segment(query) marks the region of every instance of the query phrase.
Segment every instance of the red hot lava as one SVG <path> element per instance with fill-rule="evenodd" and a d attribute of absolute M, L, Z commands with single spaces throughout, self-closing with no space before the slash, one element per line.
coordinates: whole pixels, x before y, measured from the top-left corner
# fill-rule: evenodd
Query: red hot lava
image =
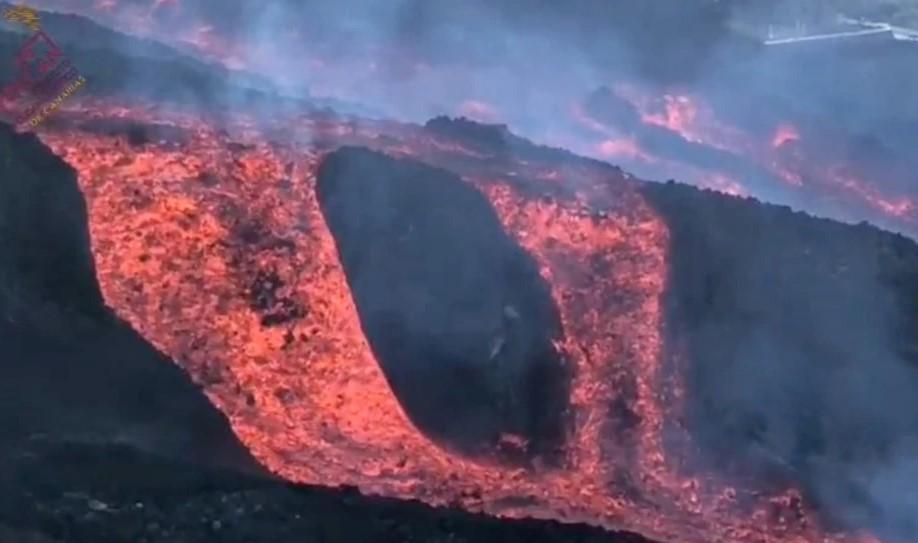
<path fill-rule="evenodd" d="M 777 188 L 767 185 L 768 177 L 792 191 L 779 200 L 795 207 L 801 201 L 806 211 L 852 222 L 867 220 L 914 237 L 918 237 L 918 196 L 901 189 L 895 190 L 883 187 L 912 185 L 900 172 L 871 171 L 876 179 L 865 178 L 864 167 L 846 157 L 832 154 L 841 143 L 831 146 L 807 139 L 793 123 L 777 122 L 771 137 L 761 137 L 723 121 L 700 97 L 687 94 L 664 94 L 660 99 L 651 91 L 632 85 L 615 85 L 613 93 L 634 106 L 643 125 L 665 129 L 687 143 L 683 148 L 661 153 L 645 148 L 634 135 L 641 127 L 618 126 L 605 120 L 595 118 L 579 106 L 574 109 L 576 121 L 604 140 L 595 147 L 600 156 L 626 161 L 624 165 L 637 167 L 645 177 L 672 178 L 735 195 L 756 195 Z M 763 174 L 753 187 L 737 173 L 731 173 L 710 164 L 711 160 L 700 163 L 692 160 L 693 150 L 688 143 L 725 153 L 723 163 L 745 162 L 744 171 L 756 169 Z"/>
<path fill-rule="evenodd" d="M 681 391 L 678 372 L 663 362 L 661 299 L 666 285 L 668 231 L 637 190 L 639 183 L 614 168 L 578 159 L 559 168 L 553 157 L 495 160 L 490 152 L 428 129 L 386 122 L 355 123 L 317 115 L 257 123 L 241 114 L 222 126 L 192 115 L 169 113 L 155 107 L 84 101 L 61 115 L 61 122 L 39 130 L 40 137 L 76 169 L 88 201 L 94 254 L 106 301 L 153 343 L 181 364 L 229 418 L 238 436 L 269 469 L 290 480 L 329 485 L 352 484 L 367 492 L 460 506 L 497 515 L 554 518 L 634 531 L 666 542 L 869 542 L 870 537 L 825 532 L 794 490 L 771 496 L 745 484 L 734 486 L 713 474 L 686 472 L 680 459 L 691 442 L 678 425 Z M 464 458 L 441 449 L 413 427 L 391 392 L 364 338 L 338 256 L 315 197 L 316 169 L 325 152 L 343 144 L 356 144 L 450 168 L 487 195 L 508 233 L 536 259 L 561 313 L 565 339 L 554 346 L 576 368 L 571 398 L 574 423 L 561 467 L 514 468 Z M 184 130 L 189 137 L 181 146 L 149 145 L 136 150 L 120 136 L 91 134 L 77 126 L 100 118 L 163 123 Z M 606 427 L 608 406 L 623 398 L 619 383 L 633 383 L 628 407 L 639 422 L 616 436 Z M 250 298 L 270 276 L 274 307 L 255 307 Z M 288 310 L 279 325 L 266 318 Z"/>

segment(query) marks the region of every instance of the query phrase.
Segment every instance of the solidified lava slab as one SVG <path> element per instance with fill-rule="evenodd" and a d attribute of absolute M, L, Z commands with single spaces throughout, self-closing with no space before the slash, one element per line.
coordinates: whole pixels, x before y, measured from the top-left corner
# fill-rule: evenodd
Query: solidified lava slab
<path fill-rule="evenodd" d="M 686 367 L 686 413 L 689 429 L 704 448 L 708 463 L 750 474 L 779 486 L 792 482 L 835 521 L 858 528 L 869 528 L 893 541 L 913 541 L 918 528 L 909 500 L 915 479 L 914 455 L 918 429 L 918 244 L 864 224 L 853 226 L 813 218 L 785 207 L 766 205 L 672 184 L 647 184 L 642 190 L 672 231 L 670 281 L 666 302 L 671 341 L 684 347 L 691 364 Z"/>
<path fill-rule="evenodd" d="M 560 319 L 549 289 L 532 258 L 507 235 L 486 197 L 454 174 L 413 161 L 396 159 L 361 148 L 343 148 L 327 156 L 317 172 L 317 197 L 337 246 L 362 326 L 387 379 L 410 419 L 427 435 L 460 451 L 474 454 L 496 449 L 501 456 L 550 455 L 563 443 L 570 379 L 566 365 L 552 345 L 561 335 Z"/>
<path fill-rule="evenodd" d="M 127 447 L 110 444 L 34 444 L 8 457 L 0 453 L 0 483 L 4 491 L 0 497 L 0 541 L 22 543 L 56 543 L 73 542 L 118 543 L 141 540 L 150 543 L 202 542 L 239 543 L 265 542 L 278 543 L 326 542 L 347 543 L 383 542 L 454 543 L 655 543 L 634 533 L 610 532 L 583 525 L 566 525 L 551 521 L 499 519 L 451 508 L 434 509 L 415 502 L 362 496 L 351 488 L 327 488 L 268 481 L 209 466 L 202 467 L 156 456 Z"/>
<path fill-rule="evenodd" d="M 123 443 L 157 455 L 191 462 L 226 466 L 259 474 L 265 473 L 231 431 L 227 418 L 209 403 L 202 390 L 192 383 L 188 375 L 115 315 L 105 303 L 98 283 L 89 234 L 87 208 L 73 169 L 32 134 L 17 134 L 11 126 L 0 123 L 0 334 L 0 455 L 23 456 L 22 448 L 34 442 L 62 442 Z M 12 498 L 10 487 L 0 480 L 3 498 Z"/>

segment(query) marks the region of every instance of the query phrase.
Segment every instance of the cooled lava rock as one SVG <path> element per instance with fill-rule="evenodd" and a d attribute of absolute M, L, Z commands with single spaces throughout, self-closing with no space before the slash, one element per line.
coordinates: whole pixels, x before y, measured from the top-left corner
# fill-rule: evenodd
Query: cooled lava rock
<path fill-rule="evenodd" d="M 20 543 L 119 543 L 140 541 L 150 543 L 195 543 L 205 541 L 232 543 L 322 543 L 326 542 L 509 543 L 654 543 L 634 534 L 605 532 L 597 528 L 532 520 L 506 520 L 449 509 L 434 509 L 419 503 L 362 496 L 352 489 L 313 488 L 245 476 L 231 471 L 183 463 L 118 445 L 57 444 L 36 442 L 12 455 L 0 455 L 0 541 Z"/>
<path fill-rule="evenodd" d="M 317 191 L 322 210 L 334 238 L 368 340 L 398 398 L 415 424 L 430 436 L 462 451 L 476 454 L 501 448 L 509 453 L 550 456 L 563 442 L 570 375 L 551 342 L 560 336 L 560 318 L 534 260 L 507 235 L 491 205 L 482 194 L 453 174 L 412 161 L 398 160 L 360 148 L 343 148 L 326 157 L 318 172 Z"/>
<path fill-rule="evenodd" d="M 254 472 L 262 471 L 234 435 L 225 416 L 215 408 L 177 365 L 160 353 L 105 306 L 95 274 L 85 204 L 72 169 L 31 134 L 17 135 L 10 126 L 0 124 L 0 339 L 0 444 L 11 449 L 34 438 L 88 442 L 119 442 L 193 462 L 220 464 Z"/>
<path fill-rule="evenodd" d="M 918 529 L 914 515 L 918 474 L 914 460 L 918 441 L 918 243 L 865 224 L 850 226 L 793 212 L 788 208 L 735 198 L 674 183 L 645 185 L 642 190 L 670 227 L 671 237 L 670 286 L 666 297 L 671 344 L 686 347 L 687 423 L 706 450 L 708 464 L 753 474 L 774 485 L 801 484 L 834 520 L 858 527 L 869 527 L 895 541 L 913 541 Z"/>

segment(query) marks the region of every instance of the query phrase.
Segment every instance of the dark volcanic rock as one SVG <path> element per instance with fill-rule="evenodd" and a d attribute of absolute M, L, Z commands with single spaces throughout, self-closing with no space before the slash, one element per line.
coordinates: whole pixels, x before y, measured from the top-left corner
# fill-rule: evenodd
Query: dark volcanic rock
<path fill-rule="evenodd" d="M 260 471 L 258 466 L 235 437 L 227 421 L 177 365 L 157 351 L 105 306 L 96 279 L 91 251 L 86 210 L 73 170 L 30 134 L 17 136 L 7 125 L 0 125 L 0 316 L 0 445 L 12 449 L 35 436 L 90 442 L 122 442 L 169 456 Z"/>
<path fill-rule="evenodd" d="M 642 537 L 550 522 L 504 520 L 447 509 L 434 509 L 416 502 L 364 497 L 352 490 L 301 487 L 173 461 L 128 448 L 112 446 L 35 443 L 15 456 L 0 455 L 0 541 L 20 543 L 192 543 L 215 541 L 230 543 L 531 543 L 652 543 Z"/>
<path fill-rule="evenodd" d="M 364 149 L 344 148 L 328 156 L 319 169 L 317 191 L 321 207 L 337 245 L 364 330 L 389 382 L 411 419 L 429 435 L 465 452 L 479 453 L 499 446 L 503 435 L 522 436 L 528 443 L 515 452 L 538 454 L 553 452 L 563 439 L 569 380 L 566 367 L 550 343 L 560 332 L 560 320 L 549 291 L 531 257 L 508 237 L 486 198 L 453 174 L 415 162 L 398 161 Z"/>
<path fill-rule="evenodd" d="M 25 306 L 38 306 L 54 303 L 61 309 L 73 311 L 94 317 L 104 316 L 101 292 L 97 283 L 90 247 L 86 208 L 72 169 L 62 160 L 55 156 L 33 136 L 18 137 L 7 125 L 0 124 L 0 236 L 0 308 L 5 309 L 7 325 L 14 317 L 29 318 L 27 314 L 15 313 L 28 310 Z"/>
<path fill-rule="evenodd" d="M 676 184 L 647 184 L 643 190 L 668 224 L 671 232 L 671 264 L 667 316 L 674 345 L 687 345 L 687 392 L 690 428 L 706 447 L 709 462 L 753 471 L 778 484 L 789 479 L 800 482 L 836 520 L 869 527 L 913 541 L 916 534 L 918 415 L 918 244 L 867 225 L 852 226 L 813 218 L 786 208 L 744 200 Z"/>

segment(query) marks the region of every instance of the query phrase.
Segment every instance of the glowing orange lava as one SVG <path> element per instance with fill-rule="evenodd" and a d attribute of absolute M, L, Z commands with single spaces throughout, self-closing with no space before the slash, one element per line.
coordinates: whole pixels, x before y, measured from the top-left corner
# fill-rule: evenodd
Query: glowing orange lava
<path fill-rule="evenodd" d="M 644 112 L 642 116 L 644 122 L 663 126 L 683 135 L 687 140 L 699 142 L 702 140 L 693 134 L 692 130 L 698 114 L 697 108 L 694 103 L 688 96 L 680 95 L 676 96 L 664 95 L 663 100 L 664 108 L 663 112 L 654 113 Z"/>
<path fill-rule="evenodd" d="M 801 191 L 801 196 L 833 209 L 832 218 L 856 222 L 867 219 L 882 226 L 918 237 L 918 198 L 909 195 L 888 193 L 875 183 L 852 174 L 843 157 L 826 156 L 824 151 L 814 151 L 806 147 L 798 129 L 790 123 L 780 123 L 767 142 L 718 119 L 713 110 L 697 96 L 663 94 L 661 98 L 634 85 L 614 85 L 614 92 L 636 108 L 645 124 L 666 128 L 687 141 L 726 151 L 769 172 L 782 185 Z M 579 106 L 572 109 L 573 118 L 581 125 L 596 133 L 601 140 L 595 146 L 595 154 L 604 158 L 629 159 L 655 165 L 654 175 L 677 178 L 704 187 L 735 195 L 754 195 L 754 191 L 743 185 L 740 181 L 721 171 L 705 171 L 675 156 L 658 156 L 642 147 L 635 138 L 618 137 L 620 127 L 610 126 L 592 117 Z"/>
<path fill-rule="evenodd" d="M 666 286 L 668 231 L 637 190 L 639 184 L 612 168 L 588 161 L 559 170 L 551 160 L 489 160 L 488 149 L 468 149 L 466 143 L 415 126 L 381 122 L 349 123 L 311 115 L 259 123 L 240 115 L 220 126 L 187 114 L 167 113 L 157 108 L 83 101 L 62 115 L 67 124 L 40 129 L 40 137 L 77 170 L 89 207 L 94 254 L 106 301 L 145 336 L 184 367 L 230 419 L 236 433 L 264 465 L 287 479 L 329 485 L 352 484 L 367 492 L 461 506 L 498 515 L 555 518 L 635 531 L 666 542 L 864 542 L 868 539 L 823 532 L 793 491 L 769 498 L 752 487 L 728 485 L 713 474 L 681 473 L 680 453 L 663 446 L 663 431 L 689 441 L 678 425 L 680 389 L 678 375 L 663 362 L 661 298 Z M 411 425 L 386 383 L 362 333 L 335 247 L 315 198 L 315 172 L 324 152 L 341 144 L 361 144 L 397 156 L 408 156 L 457 171 L 489 198 L 508 232 L 535 257 L 561 312 L 565 339 L 555 346 L 577 368 L 571 399 L 576 421 L 563 468 L 512 469 L 458 457 L 437 447 Z M 151 145 L 135 150 L 122 138 L 82 133 L 73 122 L 91 117 L 163 122 L 186 129 L 191 139 L 180 149 Z M 280 280 L 277 295 L 305 309 L 300 317 L 280 326 L 268 325 L 250 302 L 253 278 L 272 273 Z M 627 432 L 614 433 L 606 425 L 609 404 L 626 397 L 639 422 Z M 540 197 L 538 187 L 571 187 L 568 197 Z"/>

